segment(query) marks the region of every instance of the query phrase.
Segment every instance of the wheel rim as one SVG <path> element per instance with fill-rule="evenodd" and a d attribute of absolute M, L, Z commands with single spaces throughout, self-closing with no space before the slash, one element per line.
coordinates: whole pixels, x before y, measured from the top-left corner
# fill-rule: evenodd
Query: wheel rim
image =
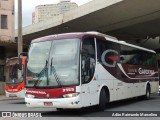
<path fill-rule="evenodd" d="M 147 98 L 151 97 L 150 96 L 150 93 L 148 89 L 147 91 Z"/>

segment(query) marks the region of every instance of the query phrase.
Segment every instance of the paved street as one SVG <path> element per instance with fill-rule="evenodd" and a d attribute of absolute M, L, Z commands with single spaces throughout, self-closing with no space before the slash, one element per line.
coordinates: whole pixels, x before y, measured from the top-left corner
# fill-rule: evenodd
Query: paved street
<path fill-rule="evenodd" d="M 92 117 L 96 118 L 105 119 L 101 116 L 105 116 L 105 113 L 106 115 L 109 110 L 109 112 L 124 111 L 160 111 L 160 96 L 156 95 L 152 95 L 151 99 L 150 100 L 134 99 L 130 99 L 116 102 L 110 103 L 110 104 L 107 109 L 103 112 L 97 112 L 94 107 L 89 108 L 80 110 L 73 110 L 57 111 L 53 108 L 28 108 L 25 106 L 24 99 L 1 99 L 0 102 L 0 111 L 43 111 L 42 114 L 42 116 L 49 117 L 46 119 L 50 119 L 53 117 L 58 117 L 60 120 L 60 117 L 64 117 L 68 119 L 71 117 L 77 117 L 80 119 L 88 119 Z M 142 118 L 137 118 L 137 120 L 140 119 L 140 120 L 147 119 L 151 119 L 151 118 L 152 117 L 144 118 L 140 117 Z M 109 120 L 109 118 L 114 120 L 116 118 L 114 117 L 110 118 L 109 116 L 108 118 Z M 20 118 L 18 119 L 22 119 L 26 120 L 30 118 Z M 158 120 L 158 118 L 154 117 L 152 119 L 155 120 L 157 119 Z M 9 119 L 4 119 L 4 117 L 2 120 L 11 120 Z M 128 118 L 124 118 L 122 119 L 126 119 Z M 121 117 L 118 118 L 121 119 Z M 43 117 L 42 119 L 44 119 Z M 135 117 L 134 118 L 135 120 Z M 0 119 L 1 120 L 1 118 Z"/>

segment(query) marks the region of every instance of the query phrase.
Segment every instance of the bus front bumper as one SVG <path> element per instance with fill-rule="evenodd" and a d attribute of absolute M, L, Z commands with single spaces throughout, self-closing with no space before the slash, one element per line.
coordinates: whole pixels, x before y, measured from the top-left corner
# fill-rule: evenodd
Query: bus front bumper
<path fill-rule="evenodd" d="M 43 99 L 31 98 L 27 98 L 25 97 L 26 106 L 29 107 L 42 107 L 47 108 L 45 107 L 60 108 L 72 108 L 70 109 L 75 108 L 81 108 L 81 105 L 79 96 L 71 98 L 65 98 L 49 99 Z"/>
<path fill-rule="evenodd" d="M 12 97 L 25 98 L 25 90 L 22 90 L 18 92 L 9 92 L 5 91 L 6 95 L 6 97 Z"/>

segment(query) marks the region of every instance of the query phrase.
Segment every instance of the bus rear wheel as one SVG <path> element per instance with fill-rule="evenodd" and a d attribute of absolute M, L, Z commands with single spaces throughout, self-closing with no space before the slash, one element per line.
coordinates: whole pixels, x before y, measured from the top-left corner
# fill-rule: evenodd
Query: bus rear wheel
<path fill-rule="evenodd" d="M 107 97 L 105 89 L 102 89 L 100 93 L 99 101 L 98 110 L 100 111 L 104 111 L 108 102 L 108 97 Z"/>
<path fill-rule="evenodd" d="M 144 99 L 149 100 L 150 98 L 150 89 L 149 85 L 147 85 L 145 97 L 144 95 Z"/>

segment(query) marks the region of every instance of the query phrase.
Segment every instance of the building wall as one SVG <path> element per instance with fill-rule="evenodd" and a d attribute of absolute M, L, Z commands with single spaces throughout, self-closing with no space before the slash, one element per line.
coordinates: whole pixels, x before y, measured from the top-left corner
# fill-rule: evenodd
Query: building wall
<path fill-rule="evenodd" d="M 6 59 L 9 57 L 14 57 L 12 56 L 16 55 L 16 48 L 14 47 L 13 49 L 12 44 L 14 41 L 14 0 L 0 0 L 0 88 L 1 88 L 0 90 L 0 94 L 4 94 L 4 84 L 6 80 L 7 78 L 8 80 L 8 69 L 5 64 L 6 64 Z"/>
<path fill-rule="evenodd" d="M 57 16 L 71 10 L 73 10 L 73 9 L 78 7 L 78 5 L 76 3 L 72 2 L 69 0 L 62 0 L 57 4 L 52 4 L 44 5 L 40 5 L 35 8 L 35 12 L 33 12 L 32 17 L 33 24 L 36 23 L 47 20 L 48 19 L 53 18 L 54 20 L 54 16 Z"/>
<path fill-rule="evenodd" d="M 3 41 L 1 40 L 6 41 L 10 40 L 13 41 L 14 39 L 14 0 L 0 0 L 0 40 Z M 7 15 L 7 27 L 6 29 L 2 29 L 2 15 Z"/>

